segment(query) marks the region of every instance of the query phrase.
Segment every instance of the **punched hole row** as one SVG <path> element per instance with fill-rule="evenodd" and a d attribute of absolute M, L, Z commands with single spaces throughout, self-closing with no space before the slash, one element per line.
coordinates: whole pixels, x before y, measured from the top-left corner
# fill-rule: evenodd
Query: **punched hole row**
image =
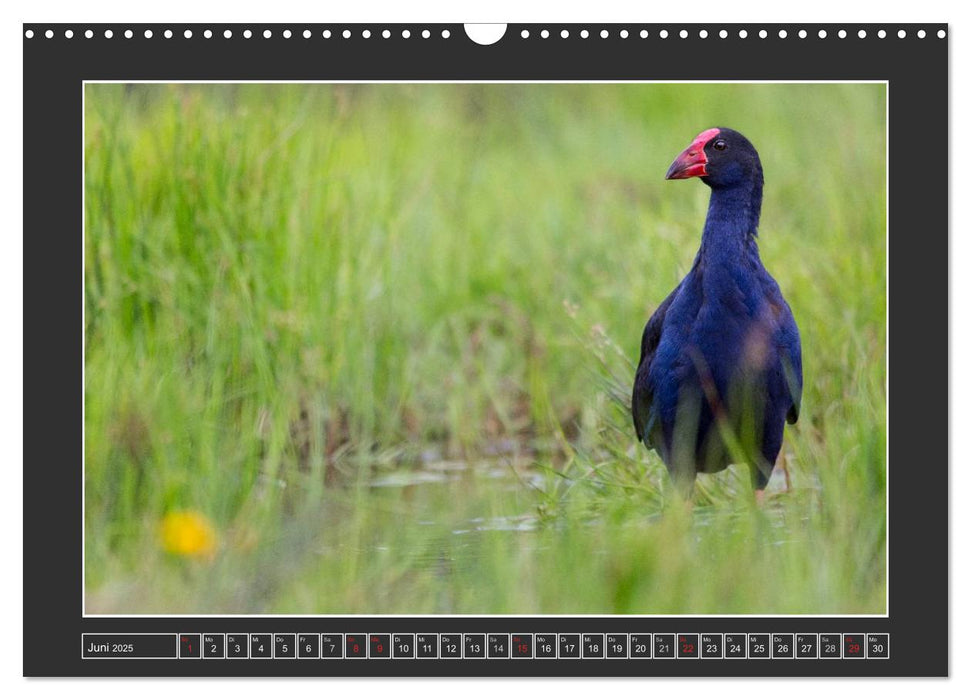
<path fill-rule="evenodd" d="M 335 30 L 325 29 L 317 35 L 325 39 L 340 37 L 347 39 L 357 36 L 366 39 L 373 37 L 390 38 L 395 34 L 405 39 L 420 37 L 426 39 L 432 38 L 432 31 L 428 29 L 413 32 L 407 28 L 394 33 L 389 29 L 373 32 L 369 29 L 365 29 L 355 34 L 351 29 Z M 217 33 L 210 29 L 205 29 L 197 34 L 190 29 L 186 29 L 180 33 L 184 39 L 191 39 L 197 36 L 207 39 L 218 38 L 231 39 L 238 35 L 246 40 L 258 35 L 249 28 L 236 33 L 229 28 Z M 177 35 L 173 30 L 167 29 L 158 33 L 151 29 L 147 29 L 139 33 L 127 28 L 119 35 L 129 40 L 139 36 L 149 40 L 157 36 L 167 39 L 171 39 Z M 99 38 L 112 39 L 116 36 L 114 30 L 106 29 L 100 36 L 90 29 L 76 33 L 71 28 L 63 31 L 63 38 L 71 39 L 76 36 L 88 39 Z M 286 39 L 297 37 L 311 40 L 316 34 L 309 29 L 299 30 L 284 29 L 278 34 Z M 265 40 L 275 37 L 274 31 L 266 28 L 261 35 Z M 450 30 L 443 29 L 438 35 L 443 39 L 448 39 L 452 36 Z M 55 32 L 49 28 L 43 34 L 44 38 L 51 39 L 55 38 Z M 35 32 L 28 28 L 25 32 L 25 37 L 30 39 L 35 37 Z"/>
<path fill-rule="evenodd" d="M 643 39 L 650 38 L 650 33 L 647 29 L 635 30 L 621 29 L 615 34 L 623 39 L 636 35 Z M 685 40 L 693 35 L 685 28 L 677 32 L 670 32 L 665 28 L 656 33 L 659 38 L 664 39 L 675 36 Z M 705 39 L 714 36 L 723 39 L 730 37 L 730 32 L 724 28 L 713 34 L 705 29 L 697 30 L 697 38 Z M 844 29 L 839 29 L 832 34 L 840 39 L 846 39 L 851 34 Z M 545 39 L 555 35 L 546 28 L 537 33 L 538 38 Z M 583 29 L 574 34 L 582 39 L 586 39 L 593 35 L 589 30 Z M 820 39 L 825 39 L 831 36 L 826 29 L 820 29 L 814 34 Z M 560 38 L 567 39 L 574 35 L 570 30 L 564 29 L 557 34 Z M 767 39 L 771 32 L 762 28 L 755 34 L 761 39 Z M 609 39 L 612 35 L 610 30 L 604 29 L 599 32 L 600 39 Z M 804 28 L 794 34 L 801 39 L 809 37 L 810 33 Z M 737 33 L 738 38 L 747 39 L 750 31 L 741 28 Z M 780 29 L 777 33 L 778 38 L 785 39 L 790 36 L 788 30 Z M 888 32 L 884 29 L 878 29 L 875 34 L 880 39 L 887 38 Z M 908 35 L 907 30 L 901 29 L 896 32 L 897 39 L 905 39 Z M 922 29 L 915 32 L 916 37 L 921 39 L 926 38 L 928 34 L 926 30 Z M 856 32 L 856 36 L 861 39 L 867 38 L 868 34 L 867 30 L 861 29 Z M 520 34 L 522 39 L 529 39 L 532 35 L 529 29 L 523 29 Z M 942 29 L 937 32 L 937 38 L 944 39 L 948 33 Z"/>
<path fill-rule="evenodd" d="M 357 37 L 367 39 L 379 37 L 388 39 L 397 33 L 402 39 L 417 38 L 430 39 L 433 32 L 429 29 L 413 32 L 408 29 L 393 32 L 389 29 L 372 32 L 369 28 L 354 32 L 350 29 L 336 30 L 325 29 L 318 35 L 325 39 L 340 37 L 346 39 Z M 108 29 L 98 36 L 92 29 L 76 32 L 70 28 L 63 31 L 63 38 L 71 39 L 77 36 L 92 39 L 97 36 L 107 39 L 115 38 L 114 30 Z M 217 33 L 211 29 L 204 29 L 197 35 L 206 39 L 216 38 L 232 39 L 237 34 L 230 28 Z M 309 29 L 299 30 L 283 29 L 279 35 L 286 39 L 298 37 L 310 39 L 316 35 Z M 128 40 L 140 36 L 148 40 L 156 37 L 155 30 L 147 29 L 139 34 L 129 28 L 119 34 Z M 594 35 L 606 40 L 613 35 L 610 30 L 604 29 L 596 33 L 584 28 L 574 33 L 584 40 Z M 636 35 L 643 39 L 650 38 L 650 33 L 647 29 L 635 30 L 621 29 L 615 34 L 623 39 Z M 683 40 L 693 35 L 686 29 L 675 32 L 662 29 L 656 33 L 661 40 L 676 36 Z M 722 39 L 729 38 L 730 32 L 724 28 L 712 34 L 706 29 L 697 30 L 696 37 L 703 39 L 716 36 Z M 240 31 L 238 35 L 247 40 L 257 35 L 250 28 Z M 176 35 L 172 29 L 165 29 L 157 35 L 170 40 Z M 839 29 L 832 34 L 839 39 L 844 39 L 851 35 L 844 29 Z M 537 34 L 538 38 L 546 39 L 554 35 L 549 29 L 542 29 Z M 762 28 L 753 34 L 761 39 L 768 39 L 770 32 Z M 814 34 L 820 39 L 830 38 L 830 32 L 821 28 Z M 805 40 L 811 35 L 807 30 L 801 29 L 793 35 Z M 180 33 L 184 39 L 192 39 L 196 34 L 189 28 Z M 891 35 L 883 28 L 875 32 L 876 38 L 883 39 Z M 563 29 L 557 35 L 566 40 L 573 35 L 569 29 Z M 273 39 L 274 31 L 266 28 L 261 35 L 264 39 Z M 782 40 L 790 36 L 786 29 L 781 29 L 775 34 Z M 866 39 L 869 35 L 866 29 L 861 29 L 856 32 L 857 38 Z M 929 35 L 925 29 L 915 31 L 916 38 L 923 39 Z M 749 30 L 741 29 L 737 33 L 737 38 L 746 39 L 749 35 Z M 896 32 L 896 38 L 905 39 L 908 35 L 907 30 L 901 29 Z M 42 35 L 49 40 L 55 37 L 55 30 L 48 29 Z M 451 31 L 444 28 L 439 34 L 442 39 L 450 39 Z M 520 33 L 522 40 L 532 37 L 530 30 L 524 29 Z M 36 36 L 34 30 L 27 29 L 24 36 L 30 40 Z M 944 39 L 948 34 L 943 28 L 935 34 L 940 39 Z"/>

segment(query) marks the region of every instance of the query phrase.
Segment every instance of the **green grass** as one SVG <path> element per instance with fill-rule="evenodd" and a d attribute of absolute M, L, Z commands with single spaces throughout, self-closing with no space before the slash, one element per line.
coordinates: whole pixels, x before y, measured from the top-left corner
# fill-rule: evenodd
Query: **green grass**
<path fill-rule="evenodd" d="M 886 395 L 885 88 L 881 85 L 746 85 L 179 85 L 87 85 L 85 96 L 85 578 L 88 613 L 884 613 L 886 592 Z M 806 379 L 801 420 L 787 430 L 785 449 L 795 488 L 754 509 L 743 469 L 700 478 L 691 510 L 670 497 L 660 459 L 637 444 L 625 408 L 611 397 L 629 391 L 643 324 L 690 266 L 699 241 L 709 190 L 697 181 L 664 182 L 669 161 L 700 131 L 716 124 L 738 128 L 760 148 L 767 183 L 760 238 L 763 260 L 783 288 L 801 328 Z M 167 512 L 195 510 L 212 522 L 219 542 L 212 557 L 186 558 L 162 551 L 158 529 Z"/>

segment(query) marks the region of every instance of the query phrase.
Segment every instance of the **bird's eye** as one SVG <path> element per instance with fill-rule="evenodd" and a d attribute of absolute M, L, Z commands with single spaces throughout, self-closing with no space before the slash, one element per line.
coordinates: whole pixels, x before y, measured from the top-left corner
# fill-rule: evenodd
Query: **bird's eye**
<path fill-rule="evenodd" d="M 713 147 L 715 150 L 722 151 L 726 149 L 727 145 L 726 141 L 722 139 L 719 139 L 714 142 Z"/>

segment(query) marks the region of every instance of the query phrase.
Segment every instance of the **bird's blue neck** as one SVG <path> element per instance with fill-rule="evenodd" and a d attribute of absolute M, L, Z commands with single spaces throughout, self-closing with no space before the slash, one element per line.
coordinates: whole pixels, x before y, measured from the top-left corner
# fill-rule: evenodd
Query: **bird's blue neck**
<path fill-rule="evenodd" d="M 699 257 L 713 262 L 738 263 L 758 256 L 756 239 L 762 201 L 762 182 L 757 180 L 747 182 L 728 188 L 721 187 L 712 189 L 706 221 L 703 231 Z"/>

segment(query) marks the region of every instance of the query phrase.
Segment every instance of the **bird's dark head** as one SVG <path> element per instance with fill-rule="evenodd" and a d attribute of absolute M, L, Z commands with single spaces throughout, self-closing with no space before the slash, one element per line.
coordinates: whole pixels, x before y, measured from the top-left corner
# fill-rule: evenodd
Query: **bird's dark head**
<path fill-rule="evenodd" d="M 694 177 L 701 177 L 702 181 L 714 189 L 727 188 L 752 181 L 762 184 L 762 169 L 757 151 L 748 139 L 740 133 L 731 129 L 721 127 L 708 129 L 700 133 L 684 151 L 673 162 L 666 175 L 666 179 L 684 179 Z"/>

